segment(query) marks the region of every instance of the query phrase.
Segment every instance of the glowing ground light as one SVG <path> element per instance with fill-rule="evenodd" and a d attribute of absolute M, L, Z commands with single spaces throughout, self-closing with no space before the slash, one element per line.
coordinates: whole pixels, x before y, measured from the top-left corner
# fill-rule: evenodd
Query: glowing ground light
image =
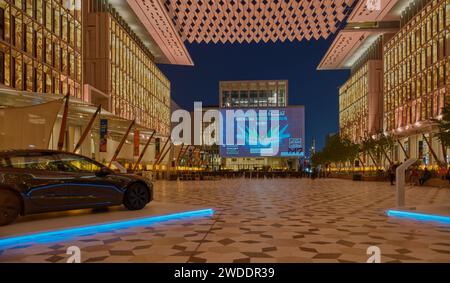
<path fill-rule="evenodd" d="M 437 222 L 441 223 L 450 224 L 450 216 L 437 215 L 414 212 L 395 210 L 388 210 L 386 214 L 390 217 L 394 217 L 411 219 L 420 221 L 433 222 Z"/>
<path fill-rule="evenodd" d="M 45 232 L 39 232 L 31 234 L 5 238 L 0 238 L 0 250 L 6 248 L 20 245 L 21 246 L 38 243 L 47 243 L 70 240 L 74 238 L 117 230 L 156 224 L 172 220 L 180 220 L 193 218 L 208 217 L 213 216 L 215 211 L 212 209 L 205 209 L 201 210 L 196 210 L 157 216 L 148 217 L 114 222 L 77 227 Z"/>

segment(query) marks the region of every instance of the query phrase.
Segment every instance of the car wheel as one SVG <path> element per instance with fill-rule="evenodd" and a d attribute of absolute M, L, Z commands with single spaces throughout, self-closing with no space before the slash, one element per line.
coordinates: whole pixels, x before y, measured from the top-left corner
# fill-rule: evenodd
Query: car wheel
<path fill-rule="evenodd" d="M 127 209 L 132 210 L 140 210 L 144 208 L 147 204 L 149 201 L 149 197 L 150 197 L 148 189 L 145 185 L 141 184 L 132 184 L 127 190 L 125 194 L 124 200 L 124 204 Z"/>
<path fill-rule="evenodd" d="M 0 226 L 8 225 L 9 224 L 13 222 L 17 218 L 20 213 L 21 207 L 21 202 L 17 195 L 12 192 L 6 190 L 2 190 L 1 192 L 0 190 Z"/>

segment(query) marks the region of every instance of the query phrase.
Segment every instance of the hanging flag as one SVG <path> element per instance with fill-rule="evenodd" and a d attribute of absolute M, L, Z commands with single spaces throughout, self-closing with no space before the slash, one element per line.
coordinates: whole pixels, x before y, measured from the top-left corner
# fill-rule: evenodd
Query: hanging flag
<path fill-rule="evenodd" d="M 140 154 L 140 133 L 138 129 L 135 129 L 134 132 L 134 156 L 139 156 Z"/>
<path fill-rule="evenodd" d="M 155 145 L 155 156 L 158 156 L 160 153 L 161 147 L 160 149 L 161 145 L 161 140 L 160 138 L 156 138 Z"/>
<path fill-rule="evenodd" d="M 107 152 L 107 144 L 108 126 L 108 120 L 106 119 L 101 119 L 100 122 L 100 152 Z"/>

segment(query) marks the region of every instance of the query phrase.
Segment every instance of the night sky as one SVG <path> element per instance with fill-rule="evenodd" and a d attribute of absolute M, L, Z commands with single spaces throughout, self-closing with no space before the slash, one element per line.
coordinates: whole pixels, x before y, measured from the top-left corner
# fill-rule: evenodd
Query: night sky
<path fill-rule="evenodd" d="M 289 105 L 305 105 L 306 113 L 306 136 L 308 150 L 314 137 L 320 150 L 324 143 L 326 134 L 338 132 L 338 89 L 348 77 L 348 71 L 316 71 L 317 67 L 332 42 L 332 38 L 327 40 L 295 42 L 291 43 L 215 44 L 187 44 L 187 47 L 196 66 L 192 67 L 165 65 L 159 66 L 171 82 L 172 88 L 172 97 L 180 107 L 192 111 L 194 101 L 202 101 L 204 106 L 219 105 L 219 81 L 224 80 L 289 80 Z"/>

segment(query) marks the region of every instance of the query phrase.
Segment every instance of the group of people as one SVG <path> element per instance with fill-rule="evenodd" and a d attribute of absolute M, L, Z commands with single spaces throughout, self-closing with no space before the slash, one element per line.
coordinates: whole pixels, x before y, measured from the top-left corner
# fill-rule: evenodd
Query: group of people
<path fill-rule="evenodd" d="M 408 169 L 407 173 L 407 177 L 409 177 L 409 181 L 411 185 L 424 185 L 428 180 L 432 178 L 433 174 L 429 169 L 425 167 L 423 171 L 419 169 L 417 165 L 414 165 Z M 393 186 L 396 178 L 396 171 L 398 167 L 403 163 L 391 163 L 388 170 L 390 182 Z M 450 183 L 450 167 L 448 170 L 447 167 L 441 166 L 438 172 L 439 176 L 440 176 L 444 179 L 448 180 Z"/>

